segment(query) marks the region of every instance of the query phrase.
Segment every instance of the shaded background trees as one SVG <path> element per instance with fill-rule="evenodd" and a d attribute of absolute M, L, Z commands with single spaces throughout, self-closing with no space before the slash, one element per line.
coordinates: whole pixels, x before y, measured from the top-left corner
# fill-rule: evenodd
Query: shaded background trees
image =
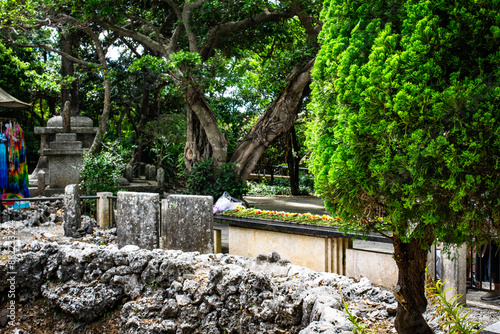
<path fill-rule="evenodd" d="M 317 48 L 317 35 L 321 28 L 319 18 L 321 1 L 217 1 L 201 0 L 193 2 L 172 1 L 130 2 L 100 2 L 96 11 L 96 4 L 83 1 L 32 1 L 23 9 L 4 3 L 2 37 L 16 45 L 41 47 L 63 56 L 65 64 L 72 63 L 75 67 L 71 84 L 79 83 L 79 112 L 99 121 L 100 130 L 92 149 L 97 152 L 107 130 L 112 136 L 131 137 L 137 147 L 132 161 L 148 159 L 142 133 L 148 121 L 158 119 L 159 115 L 186 112 L 186 144 L 184 150 L 185 165 L 188 170 L 203 159 L 212 158 L 217 167 L 229 160 L 236 164 L 240 181 L 246 179 L 267 147 L 279 136 L 289 130 L 300 108 L 302 99 L 309 94 L 310 71 Z M 49 28 L 66 36 L 73 36 L 71 51 L 52 41 L 37 42 L 31 36 L 42 28 Z M 120 50 L 120 56 L 109 57 L 110 51 Z M 124 128 L 133 129 L 134 134 L 124 134 Z M 29 36 L 21 43 L 15 40 L 20 36 Z"/>

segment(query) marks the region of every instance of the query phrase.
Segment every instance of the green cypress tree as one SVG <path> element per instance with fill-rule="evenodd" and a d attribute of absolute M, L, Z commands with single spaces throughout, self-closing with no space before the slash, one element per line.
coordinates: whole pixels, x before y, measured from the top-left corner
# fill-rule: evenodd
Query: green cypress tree
<path fill-rule="evenodd" d="M 398 310 L 395 326 L 399 333 L 432 333 L 422 316 L 427 304 L 424 293 L 425 269 L 427 250 L 436 240 L 460 244 L 472 239 L 498 237 L 492 230 L 498 231 L 500 208 L 500 47 L 500 11 L 496 1 L 419 1 L 415 0 L 385 1 L 326 0 L 322 14 L 324 25 L 320 38 L 322 45 L 315 64 L 311 107 L 314 117 L 308 131 L 308 144 L 312 152 L 311 168 L 315 176 L 316 189 L 324 199 L 328 209 L 343 218 L 346 230 L 378 231 L 392 237 L 399 274 Z"/>

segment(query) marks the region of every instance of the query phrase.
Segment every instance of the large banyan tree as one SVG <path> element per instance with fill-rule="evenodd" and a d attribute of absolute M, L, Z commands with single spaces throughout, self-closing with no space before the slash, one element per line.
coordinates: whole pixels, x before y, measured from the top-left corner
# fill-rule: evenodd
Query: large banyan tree
<path fill-rule="evenodd" d="M 317 48 L 317 36 L 322 27 L 318 18 L 322 2 L 294 0 L 290 1 L 246 0 L 227 1 L 211 0 L 181 1 L 177 0 L 145 1 L 70 1 L 46 0 L 32 2 L 37 6 L 25 5 L 26 11 L 8 4 L 4 9 L 4 22 L 9 22 L 19 31 L 43 27 L 51 27 L 64 31 L 77 29 L 89 35 L 95 44 L 97 62 L 93 63 L 79 61 L 83 65 L 93 66 L 101 71 L 105 89 L 105 107 L 100 123 L 100 131 L 97 138 L 101 141 L 108 122 L 111 86 L 107 78 L 108 67 L 104 53 L 110 45 L 129 47 L 140 58 L 148 56 L 136 64 L 156 70 L 160 69 L 171 84 L 181 90 L 185 100 L 187 112 L 187 141 L 184 154 L 186 167 L 190 169 L 195 163 L 211 157 L 217 166 L 229 161 L 235 162 L 239 169 L 239 176 L 243 181 L 248 176 L 267 147 L 279 135 L 289 130 L 304 97 L 309 94 L 310 73 Z M 217 116 L 207 99 L 206 90 L 212 81 L 223 75 L 211 65 L 211 58 L 221 56 L 236 62 L 252 53 L 265 49 L 269 51 L 268 61 L 289 59 L 285 73 L 275 73 L 284 66 L 269 66 L 270 76 L 281 77 L 280 92 L 274 96 L 265 111 L 245 137 L 241 139 L 232 156 L 228 158 L 228 139 L 218 124 Z M 50 49 L 75 62 L 79 60 L 55 48 Z"/>

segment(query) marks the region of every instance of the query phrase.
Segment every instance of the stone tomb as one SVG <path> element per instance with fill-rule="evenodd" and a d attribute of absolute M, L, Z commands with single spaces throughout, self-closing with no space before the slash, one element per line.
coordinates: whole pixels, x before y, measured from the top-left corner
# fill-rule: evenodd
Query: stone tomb
<path fill-rule="evenodd" d="M 213 198 L 209 196 L 175 195 L 169 195 L 166 199 L 162 200 L 162 223 L 161 227 L 162 243 L 162 248 L 181 250 L 185 252 L 197 251 L 203 254 L 214 253 L 213 218 Z"/>
<path fill-rule="evenodd" d="M 33 132 L 41 136 L 40 149 L 40 158 L 34 171 L 29 177 L 30 190 L 33 196 L 41 195 L 45 191 L 45 195 L 51 195 L 62 192 L 66 185 L 79 183 L 79 176 L 82 163 L 82 153 L 91 146 L 97 130 L 90 118 L 78 116 L 72 116 L 70 119 L 71 128 L 70 133 L 66 133 L 63 127 L 63 120 L 61 116 L 55 116 L 48 120 L 46 127 L 35 127 Z M 48 186 L 48 189 L 38 189 L 38 174 L 41 170 L 45 172 L 45 180 L 44 184 Z"/>
<path fill-rule="evenodd" d="M 117 236 L 119 247 L 123 247 L 127 245 L 134 245 L 151 250 L 159 247 L 159 228 L 160 206 L 160 199 L 159 194 L 151 193 L 123 192 L 118 192 L 117 201 L 117 215 L 116 219 L 117 231 Z"/>

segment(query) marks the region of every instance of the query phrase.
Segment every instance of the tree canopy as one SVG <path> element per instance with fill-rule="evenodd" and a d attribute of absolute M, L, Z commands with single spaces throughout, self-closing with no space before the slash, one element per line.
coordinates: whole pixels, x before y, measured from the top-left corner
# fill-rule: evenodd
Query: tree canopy
<path fill-rule="evenodd" d="M 246 178 L 265 149 L 275 138 L 289 129 L 297 112 L 299 104 L 309 91 L 310 71 L 317 48 L 316 39 L 321 27 L 319 19 L 320 1 L 249 1 L 245 0 L 233 1 L 206 0 L 190 1 L 80 1 L 32 0 L 22 8 L 13 2 L 4 2 L 2 18 L 3 37 L 12 42 L 18 33 L 29 33 L 44 27 L 54 29 L 62 34 L 80 30 L 81 47 L 73 52 L 64 52 L 61 47 L 44 43 L 34 45 L 57 53 L 75 64 L 90 67 L 102 81 L 103 105 L 97 141 L 101 140 L 116 100 L 113 88 L 113 76 L 117 73 L 106 56 L 110 48 L 118 47 L 132 57 L 129 69 L 155 80 L 155 85 L 143 85 L 142 113 L 146 118 L 155 117 L 155 111 L 150 113 L 144 106 L 150 99 L 145 93 L 158 97 L 162 88 L 183 97 L 187 111 L 187 140 L 184 153 L 187 169 L 192 168 L 193 164 L 209 157 L 218 165 L 230 160 L 238 165 L 241 180 Z M 230 147 L 224 128 L 233 122 L 219 122 L 225 111 L 221 107 L 229 92 L 237 89 L 250 102 L 252 96 L 257 97 L 253 103 L 264 115 L 247 133 L 237 134 L 239 143 Z M 227 65 L 247 72 L 233 80 Z M 251 78 L 252 66 L 259 68 Z M 234 153 L 228 160 L 228 148 Z M 253 105 L 248 102 L 239 102 L 240 105 Z"/>
<path fill-rule="evenodd" d="M 490 231 L 499 226 L 500 198 L 500 124 L 500 74 L 498 65 L 500 60 L 500 12 L 494 1 L 352 1 L 332 0 L 325 1 L 322 17 L 324 25 L 320 40 L 322 45 L 313 72 L 314 82 L 311 107 L 314 111 L 314 121 L 309 130 L 309 146 L 312 151 L 312 170 L 316 179 L 316 189 L 325 200 L 328 209 L 342 217 L 346 228 L 366 231 L 375 230 L 392 237 L 395 248 L 395 258 L 400 271 L 399 286 L 402 295 L 396 325 L 399 333 L 431 332 L 417 313 L 425 311 L 423 285 L 426 250 L 435 239 L 459 244 L 474 237 L 499 237 Z"/>

